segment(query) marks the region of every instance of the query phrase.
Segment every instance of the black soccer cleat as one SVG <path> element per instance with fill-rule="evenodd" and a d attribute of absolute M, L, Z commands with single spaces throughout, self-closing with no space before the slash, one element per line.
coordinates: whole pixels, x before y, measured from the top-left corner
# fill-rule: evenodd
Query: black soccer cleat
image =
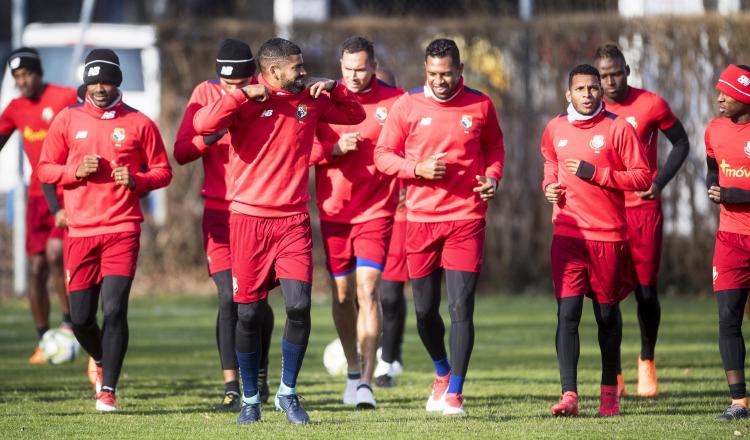
<path fill-rule="evenodd" d="M 722 421 L 729 421 L 748 418 L 750 415 L 747 408 L 741 405 L 731 405 L 720 415 L 715 420 Z"/>
<path fill-rule="evenodd" d="M 220 411 L 224 411 L 231 412 L 239 410 L 241 405 L 241 397 L 237 394 L 233 392 L 229 392 L 224 395 L 222 402 L 218 406 L 217 404 L 216 410 Z"/>
<path fill-rule="evenodd" d="M 309 421 L 309 416 L 303 407 L 302 407 L 296 394 L 284 395 L 276 394 L 275 401 L 275 405 L 277 409 L 283 411 L 286 415 L 288 422 L 294 424 L 307 424 Z"/>
<path fill-rule="evenodd" d="M 248 403 L 242 402 L 242 406 L 240 410 L 240 413 L 237 419 L 237 424 L 243 425 L 244 424 L 250 424 L 258 422 L 261 420 L 261 404 L 259 403 L 250 404 Z"/>
<path fill-rule="evenodd" d="M 375 384 L 377 387 L 384 388 L 391 388 L 395 386 L 395 381 L 394 383 L 393 377 L 387 374 L 385 374 L 375 378 Z"/>

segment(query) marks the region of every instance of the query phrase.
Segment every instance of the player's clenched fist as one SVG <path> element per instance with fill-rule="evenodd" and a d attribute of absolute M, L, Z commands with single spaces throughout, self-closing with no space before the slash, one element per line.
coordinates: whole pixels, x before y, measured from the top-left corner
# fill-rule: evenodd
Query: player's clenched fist
<path fill-rule="evenodd" d="M 357 151 L 357 143 L 363 139 L 358 131 L 353 133 L 346 133 L 342 134 L 337 143 L 333 147 L 333 156 L 341 156 L 353 151 Z"/>
<path fill-rule="evenodd" d="M 99 167 L 99 155 L 85 155 L 82 162 L 78 167 L 76 171 L 76 177 L 81 179 L 86 177 L 97 172 Z"/>
<path fill-rule="evenodd" d="M 258 102 L 263 102 L 267 100 L 270 94 L 268 88 L 261 84 L 251 84 L 245 86 L 241 88 L 242 91 L 249 100 L 254 100 Z"/>
<path fill-rule="evenodd" d="M 122 166 L 118 165 L 115 161 L 111 161 L 111 165 L 113 170 L 111 174 L 116 184 L 126 187 L 130 189 L 134 189 L 135 185 L 135 181 L 132 175 L 130 175 L 129 170 L 126 166 Z"/>
<path fill-rule="evenodd" d="M 448 154 L 444 152 L 432 155 L 429 159 L 418 163 L 415 169 L 415 175 L 423 178 L 432 180 L 436 179 L 440 179 L 444 177 L 446 172 L 446 163 L 440 159 L 446 156 Z"/>
<path fill-rule="evenodd" d="M 309 77 L 305 79 L 306 86 L 309 88 L 310 94 L 312 97 L 316 98 L 324 91 L 332 91 L 336 87 L 337 83 L 335 80 L 324 78 Z"/>
<path fill-rule="evenodd" d="M 549 203 L 553 204 L 557 204 L 561 201 L 564 188 L 558 183 L 553 183 L 546 186 L 545 191 L 545 197 Z"/>

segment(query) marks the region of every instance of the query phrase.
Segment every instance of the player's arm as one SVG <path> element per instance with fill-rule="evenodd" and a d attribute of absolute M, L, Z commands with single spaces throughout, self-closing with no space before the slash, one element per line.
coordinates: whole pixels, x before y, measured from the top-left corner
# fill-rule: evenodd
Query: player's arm
<path fill-rule="evenodd" d="M 61 209 L 61 205 L 57 196 L 56 185 L 54 184 L 43 183 L 42 186 L 43 193 L 50 210 L 50 213 L 54 216 Z"/>
<path fill-rule="evenodd" d="M 542 183 L 542 189 L 548 202 L 555 204 L 559 203 L 562 198 L 564 189 L 558 182 L 559 162 L 554 147 L 551 126 L 552 122 L 550 122 L 545 129 L 541 142 L 541 152 L 544 159 L 544 171 Z"/>
<path fill-rule="evenodd" d="M 408 95 L 404 95 L 395 102 L 390 111 L 376 144 L 373 155 L 376 168 L 382 173 L 404 179 L 413 179 L 418 177 L 417 172 L 418 161 L 404 158 L 405 143 L 409 133 L 409 127 L 407 117 L 409 110 Z"/>
<path fill-rule="evenodd" d="M 11 102 L 6 108 L 0 116 L 0 152 L 13 133 L 16 128 L 15 123 L 12 119 L 11 115 L 13 106 Z"/>
<path fill-rule="evenodd" d="M 478 185 L 472 191 L 479 193 L 480 197 L 484 202 L 494 198 L 498 185 L 502 177 L 504 161 L 504 148 L 503 135 L 493 103 L 489 99 L 485 102 L 486 106 L 485 112 L 486 118 L 486 122 L 482 128 L 480 136 L 480 143 L 485 166 L 484 174 L 475 176 Z"/>
<path fill-rule="evenodd" d="M 586 161 L 574 159 L 566 159 L 564 163 L 568 171 L 580 178 L 597 184 L 605 188 L 626 191 L 647 191 L 650 187 L 651 181 L 642 146 L 636 133 L 630 124 L 623 122 L 612 124 L 610 131 L 614 147 L 618 153 L 624 168 L 623 170 L 603 166 L 597 167 Z"/>
<path fill-rule="evenodd" d="M 709 199 L 715 203 L 728 204 L 745 204 L 750 203 L 750 190 L 733 187 L 721 187 L 718 182 L 719 168 L 717 160 L 713 157 L 707 155 L 706 159 L 707 165 L 707 174 L 706 181 L 708 189 Z"/>
<path fill-rule="evenodd" d="M 196 87 L 186 109 L 179 127 L 174 146 L 173 154 L 175 159 L 179 164 L 183 165 L 199 158 L 214 144 L 226 134 L 227 129 L 224 129 L 214 134 L 204 136 L 198 135 L 193 127 L 193 120 L 196 112 L 202 107 L 200 97 L 200 90 Z"/>
<path fill-rule="evenodd" d="M 144 160 L 145 167 L 141 167 L 141 169 L 132 176 L 132 184 L 127 184 L 131 189 L 139 194 L 148 192 L 159 188 L 166 187 L 172 179 L 172 172 L 160 133 L 155 124 L 150 119 L 143 129 L 141 144 L 142 153 Z"/>
<path fill-rule="evenodd" d="M 669 153 L 664 164 L 658 173 L 656 178 L 653 183 L 657 186 L 660 192 L 677 173 L 685 161 L 689 154 L 690 147 L 688 135 L 681 121 L 677 120 L 674 124 L 663 132 L 672 144 L 673 147 Z"/>
<path fill-rule="evenodd" d="M 221 98 L 197 110 L 193 119 L 193 127 L 197 135 L 204 136 L 212 136 L 230 127 L 236 122 L 238 115 L 238 111 L 245 106 L 252 105 L 257 105 L 257 103 L 267 101 L 269 94 L 268 88 L 260 84 L 252 84 L 224 95 Z"/>
<path fill-rule="evenodd" d="M 37 170 L 38 177 L 41 183 L 56 184 L 65 186 L 77 183 L 98 171 L 98 157 L 94 155 L 85 156 L 81 163 L 67 164 L 69 148 L 65 134 L 68 118 L 68 110 L 64 110 L 53 121 L 45 138 Z"/>
<path fill-rule="evenodd" d="M 310 85 L 310 93 L 315 96 L 314 91 L 322 87 L 329 92 L 330 97 L 320 117 L 319 121 L 338 125 L 355 125 L 360 123 L 366 119 L 366 112 L 354 94 L 343 85 L 333 80 L 327 79 L 315 82 Z"/>

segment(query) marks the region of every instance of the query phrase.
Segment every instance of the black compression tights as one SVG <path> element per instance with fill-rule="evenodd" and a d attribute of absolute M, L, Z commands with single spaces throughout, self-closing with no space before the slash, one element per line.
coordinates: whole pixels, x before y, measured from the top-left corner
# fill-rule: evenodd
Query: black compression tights
<path fill-rule="evenodd" d="M 129 295 L 132 282 L 132 278 L 123 276 L 106 276 L 100 285 L 70 293 L 70 306 L 74 332 L 80 344 L 94 360 L 102 362 L 103 376 L 103 386 L 115 390 L 117 384 L 128 345 L 129 339 L 129 331 L 127 317 Z M 96 315 L 100 295 L 102 299 L 102 305 L 104 318 L 101 330 L 97 324 Z"/>
<path fill-rule="evenodd" d="M 741 329 L 745 306 L 748 295 L 748 289 L 735 289 L 716 292 L 719 316 L 719 348 L 729 387 L 733 399 L 740 399 L 746 397 L 744 370 L 745 354 L 745 344 Z"/>
<path fill-rule="evenodd" d="M 635 294 L 637 302 L 637 313 L 639 322 L 641 338 L 641 347 L 640 358 L 644 360 L 653 360 L 654 358 L 659 326 L 660 325 L 661 311 L 656 285 L 645 286 L 637 284 L 635 288 Z"/>
<path fill-rule="evenodd" d="M 447 270 L 446 275 L 446 280 L 451 321 L 450 341 L 451 349 L 451 374 L 465 378 L 474 342 L 474 330 L 473 319 L 475 290 L 478 277 L 478 273 Z M 447 357 L 444 341 L 445 326 L 439 312 L 440 302 L 440 285 L 442 270 L 439 269 L 424 277 L 412 280 L 418 331 L 421 339 L 432 359 L 438 361 Z"/>
<path fill-rule="evenodd" d="M 578 329 L 582 313 L 584 296 L 562 298 L 558 300 L 558 323 L 556 337 L 556 348 L 560 371 L 560 377 L 563 393 L 569 391 L 577 392 L 577 367 L 580 351 L 580 345 Z M 598 327 L 598 338 L 601 352 L 602 372 L 601 383 L 605 385 L 616 385 L 619 352 L 622 336 L 622 323 L 618 305 L 601 304 L 594 302 L 593 307 Z"/>
<path fill-rule="evenodd" d="M 382 348 L 382 360 L 389 363 L 396 361 L 401 361 L 401 348 L 403 340 L 406 312 L 406 302 L 404 294 L 404 282 L 385 280 L 381 280 L 380 285 L 380 297 L 383 313 Z"/>

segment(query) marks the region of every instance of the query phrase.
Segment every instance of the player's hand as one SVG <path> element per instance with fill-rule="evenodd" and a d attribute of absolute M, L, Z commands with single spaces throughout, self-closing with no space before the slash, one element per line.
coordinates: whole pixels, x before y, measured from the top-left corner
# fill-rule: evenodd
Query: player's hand
<path fill-rule="evenodd" d="M 306 79 L 306 85 L 309 89 L 311 97 L 317 98 L 324 91 L 332 91 L 336 87 L 337 83 L 334 79 L 310 77 Z"/>
<path fill-rule="evenodd" d="M 265 102 L 270 95 L 270 91 L 264 85 L 260 84 L 250 84 L 241 88 L 242 91 L 249 100 L 253 100 L 259 102 Z"/>
<path fill-rule="evenodd" d="M 80 179 L 86 178 L 90 175 L 94 174 L 98 171 L 99 167 L 99 163 L 100 155 L 86 155 L 81 163 L 76 170 L 76 177 Z"/>
<path fill-rule="evenodd" d="M 348 153 L 353 151 L 357 151 L 357 144 L 359 141 L 363 140 L 359 132 L 349 133 L 342 134 L 338 142 L 333 146 L 332 156 L 342 156 Z"/>
<path fill-rule="evenodd" d="M 120 166 L 114 160 L 110 162 L 113 169 L 110 177 L 113 177 L 116 184 L 126 187 L 130 189 L 135 189 L 135 181 L 129 170 L 126 166 Z"/>
<path fill-rule="evenodd" d="M 556 204 L 560 202 L 562 198 L 564 192 L 564 188 L 561 184 L 557 183 L 551 183 L 546 186 L 545 191 L 545 197 L 550 204 Z"/>
<path fill-rule="evenodd" d="M 712 185 L 708 190 L 708 196 L 711 201 L 717 204 L 721 203 L 721 187 L 716 185 Z"/>
<path fill-rule="evenodd" d="M 649 190 L 642 192 L 638 192 L 634 193 L 640 198 L 646 200 L 655 200 L 658 196 L 660 193 L 660 189 L 653 182 Z"/>
<path fill-rule="evenodd" d="M 564 162 L 565 167 L 567 171 L 574 175 L 575 175 L 578 169 L 581 162 L 581 160 L 575 159 L 565 159 Z"/>
<path fill-rule="evenodd" d="M 63 229 L 67 228 L 67 215 L 64 209 L 59 209 L 56 214 L 55 212 L 54 221 L 55 225 L 57 228 L 61 228 Z"/>
<path fill-rule="evenodd" d="M 415 169 L 415 176 L 431 180 L 440 179 L 444 177 L 446 172 L 446 162 L 439 160 L 448 154 L 444 152 L 432 155 L 428 159 L 418 163 Z"/>
<path fill-rule="evenodd" d="M 486 202 L 494 198 L 495 194 L 496 180 L 493 178 L 485 176 L 476 175 L 475 178 L 479 184 L 478 186 L 473 188 L 473 191 L 479 193 L 482 200 Z"/>

